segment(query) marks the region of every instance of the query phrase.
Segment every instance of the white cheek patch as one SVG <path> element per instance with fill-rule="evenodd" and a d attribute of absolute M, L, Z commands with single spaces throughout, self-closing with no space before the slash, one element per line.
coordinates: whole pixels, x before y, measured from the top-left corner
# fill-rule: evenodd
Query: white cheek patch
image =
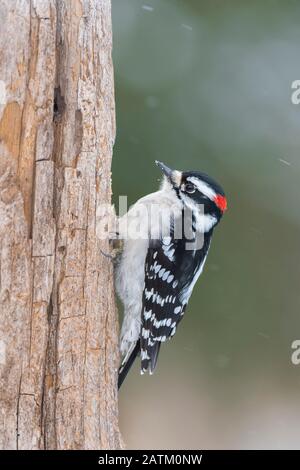
<path fill-rule="evenodd" d="M 203 213 L 203 204 L 199 205 L 186 195 L 182 194 L 181 197 L 185 204 L 192 212 L 195 218 L 196 228 L 196 229 L 202 233 L 204 233 L 210 231 L 212 227 L 216 224 L 217 220 L 213 215 Z"/>
<path fill-rule="evenodd" d="M 209 185 L 202 181 L 197 178 L 193 177 L 188 177 L 187 180 L 188 181 L 194 184 L 194 185 L 199 191 L 213 201 L 216 196 L 216 194 L 215 192 Z"/>
<path fill-rule="evenodd" d="M 197 230 L 203 233 L 209 232 L 212 228 L 212 227 L 216 225 L 217 221 L 217 219 L 215 217 L 208 214 L 199 214 L 201 215 L 196 215 L 196 226 Z"/>

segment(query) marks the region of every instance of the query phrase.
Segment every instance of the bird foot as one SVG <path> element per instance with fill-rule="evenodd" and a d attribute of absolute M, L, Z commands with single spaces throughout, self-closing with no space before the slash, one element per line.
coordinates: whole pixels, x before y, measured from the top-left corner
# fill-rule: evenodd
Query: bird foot
<path fill-rule="evenodd" d="M 109 259 L 113 262 L 115 262 L 118 258 L 122 251 L 123 247 L 123 240 L 113 237 L 109 239 L 110 252 L 108 253 L 104 252 L 101 248 L 100 250 L 101 254 L 105 257 Z"/>

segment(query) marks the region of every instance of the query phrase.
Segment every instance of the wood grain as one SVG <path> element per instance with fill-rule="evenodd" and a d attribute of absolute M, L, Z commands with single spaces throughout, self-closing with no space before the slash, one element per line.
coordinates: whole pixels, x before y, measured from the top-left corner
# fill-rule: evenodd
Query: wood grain
<path fill-rule="evenodd" d="M 111 7 L 110 0 L 2 0 L 0 7 L 1 26 L 0 45 L 0 78 L 5 87 L 5 100 L 0 101 L 0 381 L 1 390 L 0 449 L 116 449 L 122 446 L 118 425 L 117 389 L 118 345 L 118 327 L 114 297 L 113 268 L 110 260 L 102 255 L 100 250 L 109 251 L 108 242 L 97 239 L 96 214 L 101 204 L 111 204 L 111 162 L 115 131 L 114 85 L 113 81 Z"/>

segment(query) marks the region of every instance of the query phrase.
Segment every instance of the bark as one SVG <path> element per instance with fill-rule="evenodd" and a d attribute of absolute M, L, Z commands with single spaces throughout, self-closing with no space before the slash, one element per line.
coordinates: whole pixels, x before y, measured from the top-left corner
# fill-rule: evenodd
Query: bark
<path fill-rule="evenodd" d="M 114 300 L 113 270 L 111 261 L 100 253 L 109 251 L 108 242 L 99 240 L 96 235 L 97 210 L 102 203 L 111 203 L 111 161 L 115 130 L 113 71 L 111 56 L 112 41 L 110 0 L 1 0 L 0 9 L 0 313 L 0 362 L 1 384 L 0 445 L 2 449 L 71 449 L 120 448 L 121 442 L 118 426 L 117 396 L 118 336 L 116 310 Z"/>

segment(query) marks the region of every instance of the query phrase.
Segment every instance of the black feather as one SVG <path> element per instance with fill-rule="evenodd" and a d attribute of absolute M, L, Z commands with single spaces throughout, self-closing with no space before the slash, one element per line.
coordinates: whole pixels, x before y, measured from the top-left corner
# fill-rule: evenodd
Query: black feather
<path fill-rule="evenodd" d="M 145 263 L 145 286 L 143 294 L 141 341 L 141 368 L 143 372 L 148 370 L 152 373 L 156 366 L 160 345 L 175 334 L 176 329 L 184 314 L 189 298 L 190 293 L 188 289 L 202 267 L 209 248 L 212 232 L 204 233 L 203 246 L 197 250 L 186 250 L 186 239 L 175 239 L 173 231 L 171 235 L 160 240 L 152 241 L 148 250 Z"/>
<path fill-rule="evenodd" d="M 140 352 L 140 340 L 138 340 L 135 346 L 128 359 L 123 365 L 123 362 L 120 368 L 119 369 L 118 384 L 118 388 L 119 390 L 126 377 L 135 360 L 137 356 Z"/>

